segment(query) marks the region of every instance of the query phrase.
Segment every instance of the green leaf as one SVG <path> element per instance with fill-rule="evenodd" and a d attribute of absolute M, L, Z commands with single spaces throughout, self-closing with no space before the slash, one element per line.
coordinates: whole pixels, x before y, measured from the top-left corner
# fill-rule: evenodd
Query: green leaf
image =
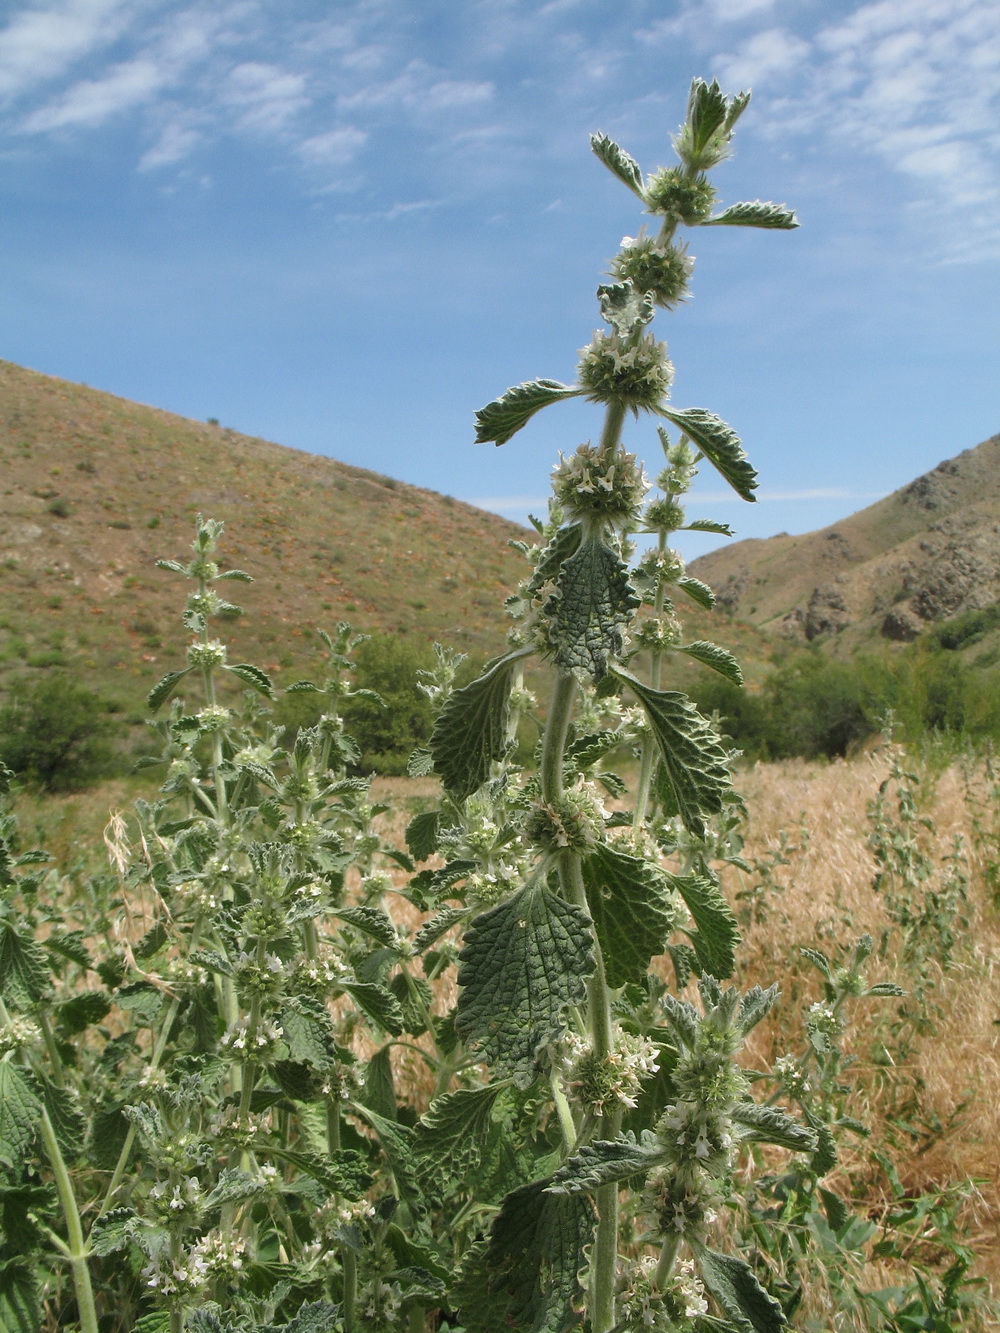
<path fill-rule="evenodd" d="M 698 1273 L 705 1287 L 741 1333 L 777 1333 L 788 1324 L 779 1303 L 765 1291 L 748 1265 L 742 1259 L 712 1251 L 698 1243 L 693 1245 Z"/>
<path fill-rule="evenodd" d="M 478 1175 L 493 1129 L 492 1111 L 498 1096 L 503 1091 L 504 1083 L 494 1083 L 484 1088 L 463 1089 L 435 1098 L 415 1128 L 415 1149 L 419 1159 L 418 1168 L 425 1180 L 439 1178 L 449 1183 L 455 1180 L 467 1182 Z"/>
<path fill-rule="evenodd" d="M 43 1101 L 62 1153 L 68 1163 L 72 1163 L 82 1152 L 87 1120 L 79 1103 L 79 1095 L 70 1087 L 58 1088 L 47 1079 L 41 1078 L 40 1083 Z"/>
<path fill-rule="evenodd" d="M 429 983 L 423 979 L 400 971 L 390 979 L 389 988 L 399 1002 L 403 1016 L 404 1032 L 416 1036 L 422 1035 L 427 1029 L 427 1017 L 433 1001 L 433 995 Z"/>
<path fill-rule="evenodd" d="M 686 828 L 700 837 L 704 831 L 706 818 L 722 813 L 731 789 L 727 754 L 716 732 L 685 695 L 679 692 L 653 690 L 625 671 L 618 670 L 614 673 L 628 685 L 644 706 L 660 751 L 663 767 L 679 813 Z"/>
<path fill-rule="evenodd" d="M 780 995 L 779 987 L 775 984 L 763 990 L 759 985 L 755 985 L 742 996 L 736 1020 L 736 1025 L 741 1033 L 745 1036 L 768 1014 Z"/>
<path fill-rule="evenodd" d="M 799 225 L 795 213 L 784 206 L 757 200 L 758 201 L 736 203 L 728 207 L 721 213 L 706 220 L 702 225 L 719 225 L 742 226 L 769 229 L 796 229 Z"/>
<path fill-rule="evenodd" d="M 593 1206 L 587 1197 L 548 1194 L 549 1178 L 521 1187 L 508 1195 L 492 1224 L 482 1266 L 487 1296 L 506 1296 L 506 1310 L 502 1325 L 495 1320 L 496 1302 L 480 1314 L 471 1300 L 461 1306 L 469 1333 L 496 1333 L 500 1327 L 529 1330 L 533 1333 L 562 1333 L 582 1322 L 583 1291 L 578 1276 L 586 1263 L 586 1250 L 592 1241 L 596 1221 Z"/>
<path fill-rule="evenodd" d="M 735 950 L 742 938 L 734 914 L 716 882 L 704 876 L 672 876 L 671 881 L 684 900 L 697 928 L 695 932 L 687 932 L 702 971 L 716 978 L 725 979 L 732 975 L 735 965 Z"/>
<path fill-rule="evenodd" d="M 412 942 L 415 953 L 421 953 L 465 917 L 469 915 L 471 909 L 464 907 L 446 907 L 440 911 L 430 920 L 425 923 L 417 933 Z"/>
<path fill-rule="evenodd" d="M 264 1189 L 265 1185 L 259 1176 L 255 1176 L 236 1168 L 227 1167 L 221 1171 L 216 1185 L 206 1197 L 204 1201 L 205 1206 L 210 1208 L 219 1207 L 226 1203 L 242 1201 L 254 1197 Z"/>
<path fill-rule="evenodd" d="M 879 982 L 865 989 L 863 993 L 863 997 L 903 997 L 909 992 L 895 983 L 887 982 Z"/>
<path fill-rule="evenodd" d="M 132 1333 L 169 1333 L 170 1325 L 170 1311 L 157 1311 L 140 1317 L 133 1326 Z"/>
<path fill-rule="evenodd" d="M 389 1120 L 395 1120 L 397 1115 L 397 1104 L 393 1082 L 391 1062 L 391 1045 L 387 1044 L 375 1053 L 368 1062 L 364 1084 L 359 1094 L 359 1100 L 367 1107 Z"/>
<path fill-rule="evenodd" d="M 115 1208 L 95 1219 L 90 1233 L 89 1247 L 99 1258 L 125 1249 L 130 1242 L 140 1221 L 134 1210 L 127 1207 Z"/>
<path fill-rule="evenodd" d="M 336 1333 L 341 1326 L 338 1319 L 340 1306 L 326 1301 L 318 1301 L 303 1304 L 295 1316 L 289 1321 L 280 1325 L 272 1324 L 261 1329 L 261 1333 Z"/>
<path fill-rule="evenodd" d="M 269 1156 L 288 1163 L 315 1180 L 330 1194 L 340 1194 L 349 1200 L 356 1201 L 363 1197 L 372 1184 L 372 1177 L 365 1159 L 361 1153 L 353 1149 L 343 1149 L 321 1156 L 315 1154 L 296 1152 L 269 1145 L 256 1145 L 255 1154 Z"/>
<path fill-rule="evenodd" d="M 704 532 L 730 537 L 734 535 L 734 531 L 729 524 L 706 519 L 696 519 L 679 530 L 683 531 Z"/>
<path fill-rule="evenodd" d="M 251 664 L 227 664 L 224 668 L 258 693 L 270 699 L 276 698 L 270 677 L 261 669 Z"/>
<path fill-rule="evenodd" d="M 159 1110 L 151 1104 L 143 1102 L 139 1104 L 121 1107 L 122 1113 L 135 1128 L 146 1150 L 155 1153 L 169 1136 L 165 1125 Z"/>
<path fill-rule="evenodd" d="M 408 1127 L 386 1118 L 360 1103 L 352 1102 L 351 1107 L 352 1112 L 367 1123 L 375 1132 L 393 1176 L 399 1198 L 408 1205 L 416 1214 L 421 1215 L 427 1210 L 417 1184 L 417 1167 L 413 1145 L 414 1131 Z"/>
<path fill-rule="evenodd" d="M 385 912 L 368 906 L 356 906 L 335 909 L 334 914 L 363 933 L 386 947 L 398 948 L 399 940 L 394 925 Z"/>
<path fill-rule="evenodd" d="M 248 583 L 254 582 L 254 577 L 241 569 L 234 568 L 221 572 L 215 576 L 215 581 L 232 580 Z"/>
<path fill-rule="evenodd" d="M 743 685 L 743 675 L 739 663 L 728 651 L 710 641 L 696 641 L 687 645 L 677 645 L 677 649 L 714 670 L 738 686 Z"/>
<path fill-rule="evenodd" d="M 555 663 L 566 670 L 586 670 L 597 684 L 607 675 L 611 659 L 619 658 L 623 650 L 625 632 L 641 600 L 629 581 L 627 566 L 618 553 L 595 537 L 583 542 L 575 554 L 564 562 L 559 572 L 556 588 L 543 609 L 550 621 L 549 638 L 555 649 Z"/>
<path fill-rule="evenodd" d="M 505 393 L 476 413 L 476 443 L 493 442 L 498 446 L 507 442 L 539 410 L 551 403 L 582 394 L 581 389 L 564 385 L 554 380 L 539 379 L 508 388 Z"/>
<path fill-rule="evenodd" d="M 598 1140 L 581 1148 L 561 1167 L 556 1171 L 548 1188 L 551 1193 L 572 1194 L 594 1191 L 603 1185 L 625 1180 L 634 1175 L 644 1174 L 669 1156 L 655 1134 L 645 1130 L 638 1141 L 632 1133 L 616 1141 Z"/>
<path fill-rule="evenodd" d="M 542 884 L 528 888 L 474 920 L 466 936 L 458 979 L 461 989 L 455 1026 L 463 1040 L 476 1043 L 483 1056 L 501 1076 L 511 1075 L 518 1087 L 528 1087 L 536 1076 L 536 1051 L 560 1037 L 564 1027 L 563 1012 L 567 1006 L 582 1003 L 586 993 L 586 979 L 594 969 L 589 920 L 584 911 L 551 893 Z"/>
<path fill-rule="evenodd" d="M 767 1142 L 793 1151 L 814 1152 L 818 1145 L 817 1134 L 776 1107 L 758 1104 L 750 1101 L 737 1103 L 730 1112 L 733 1122 L 742 1127 L 739 1137 L 744 1141 Z"/>
<path fill-rule="evenodd" d="M 342 990 L 350 996 L 361 1010 L 392 1035 L 399 1036 L 404 1030 L 404 1019 L 402 1010 L 397 999 L 389 990 L 375 982 L 340 982 Z"/>
<path fill-rule="evenodd" d="M 43 942 L 44 946 L 49 952 L 70 960 L 85 969 L 91 969 L 94 961 L 84 941 L 84 934 L 80 931 L 67 932 L 55 929 Z"/>
<path fill-rule="evenodd" d="M 436 721 L 430 741 L 430 747 L 435 769 L 449 792 L 460 801 L 474 792 L 489 778 L 491 761 L 500 761 L 508 751 L 509 704 L 514 664 L 525 653 L 519 652 L 494 660 L 476 680 L 451 694 Z"/>
<path fill-rule="evenodd" d="M 334 1061 L 335 1038 L 329 1013 L 323 1001 L 300 995 L 287 997 L 281 1009 L 279 1019 L 292 1061 L 306 1064 L 318 1070 L 328 1069 Z"/>
<path fill-rule="evenodd" d="M 152 712 L 156 712 L 169 697 L 179 683 L 193 668 L 188 667 L 182 670 L 167 673 L 149 693 L 147 697 L 147 705 Z"/>
<path fill-rule="evenodd" d="M 640 198 L 644 199 L 642 176 L 638 163 L 614 141 L 602 133 L 591 134 L 590 141 L 592 149 L 601 161 Z"/>
<path fill-rule="evenodd" d="M 710 610 L 715 606 L 716 598 L 714 591 L 706 584 L 693 576 L 684 574 L 676 580 L 676 586 L 680 589 L 697 604 L 705 609 Z"/>
<path fill-rule="evenodd" d="M 604 959 L 608 984 L 614 988 L 643 979 L 651 958 L 663 952 L 667 938 L 678 921 L 669 880 L 655 865 L 619 850 L 611 844 L 600 844 L 582 863 L 588 903 Z"/>
<path fill-rule="evenodd" d="M 581 544 L 583 533 L 580 523 L 575 523 L 560 528 L 540 553 L 532 577 L 529 582 L 527 592 L 529 597 L 535 596 L 546 583 L 555 581 L 565 561 L 575 553 Z"/>
<path fill-rule="evenodd" d="M 26 933 L 20 932 L 7 921 L 0 925 L 0 993 L 5 1001 L 18 1010 L 29 1009 L 46 994 L 49 988 L 50 976 L 45 953 L 41 946 Z"/>
<path fill-rule="evenodd" d="M 428 859 L 438 848 L 440 817 L 440 811 L 428 811 L 415 815 L 405 830 L 405 840 L 408 848 L 415 861 L 420 862 Z"/>
<path fill-rule="evenodd" d="M 622 338 L 628 338 L 637 330 L 649 324 L 655 316 L 655 304 L 651 292 L 639 292 L 630 282 L 599 285 L 597 292 L 603 318 Z"/>
<path fill-rule="evenodd" d="M 42 1310 L 40 1293 L 34 1265 L 27 1257 L 15 1255 L 0 1261 L 0 1330 L 4 1333 L 38 1333 L 42 1325 Z"/>
<path fill-rule="evenodd" d="M 156 567 L 167 571 L 176 572 L 187 575 L 187 567 L 178 561 L 165 559 L 158 559 L 155 563 Z"/>
<path fill-rule="evenodd" d="M 730 426 L 715 414 L 699 408 L 681 410 L 663 407 L 657 410 L 682 431 L 744 500 L 754 501 L 753 491 L 757 485 L 757 475 L 746 456 L 739 438 Z"/>
<path fill-rule="evenodd" d="M 8 1061 L 0 1062 L 0 1162 L 11 1168 L 20 1168 L 24 1157 L 34 1138 L 39 1117 L 40 1102 L 35 1090 L 24 1073 Z"/>

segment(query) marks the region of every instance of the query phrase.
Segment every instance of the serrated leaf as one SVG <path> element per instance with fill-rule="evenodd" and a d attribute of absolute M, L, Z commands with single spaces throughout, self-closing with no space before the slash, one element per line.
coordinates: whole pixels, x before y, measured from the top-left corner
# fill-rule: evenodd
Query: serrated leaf
<path fill-rule="evenodd" d="M 791 230 L 799 226 L 795 213 L 782 205 L 757 200 L 748 202 L 740 202 L 727 207 L 723 212 L 706 220 L 702 225 L 722 225 Z"/>
<path fill-rule="evenodd" d="M 741 1127 L 740 1138 L 744 1141 L 765 1142 L 794 1151 L 813 1153 L 819 1144 L 816 1133 L 776 1107 L 751 1102 L 738 1102 L 730 1111 L 733 1122 Z"/>
<path fill-rule="evenodd" d="M 193 669 L 189 667 L 182 670 L 167 673 L 149 693 L 147 697 L 147 705 L 152 712 L 156 712 L 169 697 L 179 683 Z"/>
<path fill-rule="evenodd" d="M 205 1207 L 217 1207 L 226 1203 L 242 1201 L 255 1196 L 265 1189 L 265 1182 L 258 1176 L 254 1176 L 240 1169 L 227 1167 L 220 1172 L 216 1185 L 204 1200 Z"/>
<path fill-rule="evenodd" d="M 0 1329 L 5 1333 L 38 1333 L 42 1325 L 42 1309 L 40 1291 L 34 1265 L 27 1257 L 15 1255 L 0 1261 Z"/>
<path fill-rule="evenodd" d="M 155 561 L 156 567 L 168 571 L 181 573 L 186 575 L 188 571 L 186 566 L 175 560 L 163 559 L 159 559 Z"/>
<path fill-rule="evenodd" d="M 564 1165 L 556 1171 L 548 1188 L 551 1193 L 574 1194 L 594 1191 L 603 1185 L 625 1180 L 634 1175 L 644 1174 L 661 1161 L 667 1160 L 669 1153 L 653 1133 L 645 1131 L 639 1140 L 632 1133 L 616 1141 L 598 1140 L 577 1150 Z"/>
<path fill-rule="evenodd" d="M 493 442 L 498 446 L 504 444 L 518 432 L 537 411 L 554 402 L 579 395 L 582 389 L 564 385 L 557 381 L 546 379 L 539 379 L 510 387 L 498 398 L 476 413 L 476 443 Z"/>
<path fill-rule="evenodd" d="M 866 989 L 863 993 L 863 997 L 903 997 L 909 993 L 903 988 L 894 983 L 886 982 L 879 982 Z"/>
<path fill-rule="evenodd" d="M 436 721 L 430 740 L 430 748 L 435 769 L 449 792 L 460 801 L 474 792 L 489 778 L 491 763 L 504 757 L 508 749 L 509 704 L 514 664 L 523 653 L 505 655 L 489 664 L 480 677 L 450 695 Z"/>
<path fill-rule="evenodd" d="M 364 1083 L 359 1095 L 359 1100 L 367 1107 L 389 1120 L 395 1120 L 397 1115 L 397 1106 L 391 1066 L 391 1045 L 387 1044 L 375 1053 L 368 1062 Z"/>
<path fill-rule="evenodd" d="M 93 964 L 93 959 L 84 941 L 85 937 L 82 931 L 67 932 L 55 930 L 43 941 L 43 946 L 49 951 L 69 960 L 81 967 L 89 970 Z"/>
<path fill-rule="evenodd" d="M 546 583 L 555 581 L 564 562 L 575 553 L 581 543 L 583 535 L 582 527 L 578 522 L 558 529 L 539 555 L 535 568 L 527 588 L 529 598 L 537 594 Z"/>
<path fill-rule="evenodd" d="M 7 921 L 0 925 L 0 996 L 16 1010 L 30 1009 L 49 990 L 50 976 L 44 949 L 30 936 L 18 930 Z"/>
<path fill-rule="evenodd" d="M 682 531 L 705 532 L 730 537 L 734 535 L 734 531 L 729 524 L 706 519 L 697 519 L 678 530 Z"/>
<path fill-rule="evenodd" d="M 412 752 L 407 762 L 407 774 L 411 777 L 422 777 L 431 775 L 435 771 L 433 757 L 429 748 L 419 747 Z"/>
<path fill-rule="evenodd" d="M 417 1184 L 417 1166 L 413 1146 L 414 1133 L 413 1129 L 386 1118 L 355 1101 L 351 1106 L 353 1113 L 366 1122 L 375 1132 L 392 1173 L 399 1198 L 410 1206 L 416 1214 L 421 1215 L 427 1210 Z"/>
<path fill-rule="evenodd" d="M 134 1210 L 127 1207 L 113 1209 L 94 1220 L 89 1237 L 89 1247 L 98 1257 L 103 1257 L 126 1248 L 132 1238 L 139 1220 Z"/>
<path fill-rule="evenodd" d="M 272 1157 L 280 1161 L 286 1162 L 316 1181 L 331 1194 L 340 1194 L 352 1201 L 358 1201 L 372 1185 L 372 1178 L 367 1161 L 361 1153 L 353 1149 L 343 1149 L 321 1156 L 314 1154 L 291 1151 L 273 1146 L 260 1144 L 255 1147 L 255 1153 Z"/>
<path fill-rule="evenodd" d="M 716 596 L 711 587 L 693 576 L 685 574 L 676 579 L 676 586 L 680 589 L 697 604 L 705 609 L 710 610 L 714 608 L 716 601 Z"/>
<path fill-rule="evenodd" d="M 132 1333 L 169 1333 L 170 1325 L 170 1311 L 157 1311 L 140 1317 L 133 1326 Z"/>
<path fill-rule="evenodd" d="M 483 1088 L 462 1089 L 436 1098 L 415 1127 L 414 1147 L 418 1157 L 418 1169 L 425 1181 L 443 1180 L 448 1183 L 455 1180 L 467 1182 L 478 1174 L 493 1130 L 492 1111 L 497 1098 L 503 1090 L 503 1083 L 496 1083 Z"/>
<path fill-rule="evenodd" d="M 655 316 L 655 303 L 651 292 L 639 292 L 630 282 L 601 285 L 596 289 L 603 320 L 617 331 L 621 337 L 628 338 L 638 329 L 647 326 Z"/>
<path fill-rule="evenodd" d="M 592 149 L 605 166 L 642 199 L 644 197 L 642 175 L 638 163 L 614 141 L 602 133 L 596 133 L 589 136 Z"/>
<path fill-rule="evenodd" d="M 343 991 L 349 995 L 358 1007 L 391 1035 L 398 1036 L 404 1031 L 404 1017 L 398 1001 L 389 990 L 375 982 L 359 982 L 339 982 Z"/>
<path fill-rule="evenodd" d="M 121 1110 L 123 1115 L 136 1129 L 145 1148 L 153 1153 L 168 1137 L 168 1132 L 158 1108 L 149 1103 L 144 1102 L 135 1105 L 123 1106 Z"/>
<path fill-rule="evenodd" d="M 701 1245 L 693 1245 L 698 1273 L 705 1287 L 741 1333 L 778 1333 L 788 1325 L 779 1302 L 764 1290 L 747 1263 L 736 1257 L 715 1252 Z"/>
<path fill-rule="evenodd" d="M 422 952 L 469 914 L 470 909 L 463 907 L 448 907 L 438 912 L 432 919 L 425 923 L 417 933 L 412 941 L 414 950 L 418 953 Z"/>
<path fill-rule="evenodd" d="M 671 876 L 672 883 L 684 900 L 695 923 L 696 931 L 687 933 L 702 971 L 716 978 L 725 979 L 732 975 L 735 965 L 735 950 L 742 938 L 732 909 L 717 884 L 706 876 Z"/>
<path fill-rule="evenodd" d="M 215 581 L 232 580 L 248 583 L 254 582 L 254 577 L 242 569 L 234 569 L 225 570 L 215 576 Z"/>
<path fill-rule="evenodd" d="M 653 690 L 628 673 L 618 669 L 615 674 L 629 686 L 643 704 L 660 751 L 663 767 L 680 816 L 686 828 L 700 837 L 704 831 L 706 818 L 723 812 L 731 787 L 727 753 L 716 732 L 685 695 L 678 692 Z"/>
<path fill-rule="evenodd" d="M 586 992 L 586 979 L 594 969 L 589 920 L 581 909 L 554 895 L 542 885 L 534 885 L 475 919 L 467 934 L 458 979 L 461 989 L 455 1026 L 462 1039 L 475 1043 L 500 1076 L 510 1075 L 519 1087 L 528 1087 L 536 1075 L 536 1051 L 561 1036 L 564 1026 L 563 1013 L 567 1006 L 582 1003 Z"/>
<path fill-rule="evenodd" d="M 679 410 L 660 406 L 657 410 L 683 432 L 742 498 L 752 502 L 755 498 L 752 493 L 757 485 L 757 474 L 747 458 L 739 438 L 733 429 L 715 414 L 699 408 Z"/>
<path fill-rule="evenodd" d="M 399 944 L 397 932 L 391 920 L 385 912 L 369 906 L 356 906 L 335 909 L 334 915 L 386 947 L 396 948 Z"/>
<path fill-rule="evenodd" d="M 582 867 L 588 903 L 603 956 L 608 984 L 614 988 L 643 979 L 651 959 L 663 951 L 668 936 L 675 925 L 677 916 L 668 879 L 655 865 L 621 851 L 611 844 L 600 844 L 583 860 Z"/>
<path fill-rule="evenodd" d="M 487 1295 L 507 1297 L 503 1324 L 495 1322 L 496 1305 L 482 1312 L 463 1302 L 462 1311 L 471 1333 L 495 1333 L 500 1326 L 528 1330 L 532 1333 L 563 1333 L 581 1323 L 583 1290 L 578 1275 L 585 1266 L 587 1247 L 591 1244 L 596 1220 L 592 1202 L 584 1195 L 570 1196 L 547 1193 L 548 1179 L 521 1187 L 507 1196 L 492 1224 L 482 1266 Z"/>
<path fill-rule="evenodd" d="M 237 664 L 226 664 L 224 668 L 258 693 L 270 699 L 276 698 L 270 677 L 261 669 L 251 664 L 239 663 Z"/>
<path fill-rule="evenodd" d="M 576 552 L 563 563 L 559 571 L 555 590 L 544 606 L 544 613 L 549 619 L 549 638 L 555 649 L 555 663 L 565 670 L 586 670 L 597 684 L 607 675 L 611 662 L 622 655 L 625 632 L 641 600 L 629 581 L 627 566 L 618 553 L 596 537 L 584 541 Z"/>
<path fill-rule="evenodd" d="M 328 1069 L 334 1061 L 335 1038 L 329 1013 L 322 1001 L 301 995 L 288 997 L 279 1012 L 279 1019 L 285 1041 L 288 1046 L 291 1060 L 304 1063 L 320 1071 Z"/>
<path fill-rule="evenodd" d="M 46 1079 L 40 1079 L 42 1100 L 64 1158 L 71 1163 L 77 1158 L 82 1150 L 86 1126 L 86 1118 L 79 1104 L 79 1095 L 69 1087 L 59 1088 Z"/>
<path fill-rule="evenodd" d="M 677 645 L 677 650 L 691 657 L 714 670 L 736 685 L 741 687 L 744 679 L 739 663 L 727 650 L 709 641 L 696 641 L 686 645 Z"/>
<path fill-rule="evenodd" d="M 765 990 L 755 984 L 741 999 L 739 1011 L 736 1020 L 736 1025 L 741 1033 L 745 1036 L 768 1014 L 780 995 L 779 987 L 775 984 Z"/>
<path fill-rule="evenodd" d="M 800 946 L 799 952 L 815 966 L 827 980 L 832 981 L 833 977 L 829 961 L 824 954 L 819 951 L 804 946 Z"/>
<path fill-rule="evenodd" d="M 307 680 L 301 680 L 289 684 L 283 691 L 284 695 L 295 693 L 301 693 L 305 692 L 316 693 L 322 693 L 321 688 L 312 682 Z"/>
<path fill-rule="evenodd" d="M 427 1029 L 428 1023 L 427 1019 L 433 1000 L 433 994 L 429 985 L 425 980 L 400 971 L 391 978 L 389 988 L 399 1002 L 403 1016 L 404 1032 L 414 1036 L 422 1035 Z"/>
<path fill-rule="evenodd" d="M 286 1323 L 269 1325 L 261 1329 L 261 1333 L 335 1333 L 341 1326 L 338 1319 L 340 1309 L 338 1305 L 325 1301 L 304 1303 L 294 1317 Z"/>
<path fill-rule="evenodd" d="M 39 1117 L 40 1102 L 34 1087 L 25 1074 L 9 1061 L 0 1062 L 0 1162 L 12 1168 L 21 1166 L 23 1157 L 34 1139 Z"/>
<path fill-rule="evenodd" d="M 405 830 L 405 841 L 410 852 L 416 862 L 421 862 L 427 859 L 437 851 L 438 845 L 440 818 L 440 811 L 428 811 L 415 815 Z"/>
<path fill-rule="evenodd" d="M 851 1219 L 852 1215 L 848 1207 L 840 1197 L 826 1188 L 820 1186 L 818 1190 L 823 1203 L 824 1211 L 831 1229 L 836 1233 L 841 1231 Z"/>

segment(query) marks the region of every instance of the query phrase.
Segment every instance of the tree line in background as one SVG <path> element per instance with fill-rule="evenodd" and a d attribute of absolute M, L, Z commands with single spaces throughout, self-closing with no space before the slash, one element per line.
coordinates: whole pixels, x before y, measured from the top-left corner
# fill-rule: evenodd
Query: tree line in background
<path fill-rule="evenodd" d="M 971 665 L 960 652 L 984 638 L 1000 621 L 1000 605 L 963 614 L 931 628 L 919 641 L 893 652 L 861 654 L 846 660 L 831 658 L 817 648 L 780 650 L 762 686 L 754 691 L 707 672 L 691 686 L 690 694 L 704 712 L 717 713 L 726 734 L 748 759 L 841 757 L 882 729 L 887 714 L 893 714 L 898 736 L 910 742 L 932 734 L 1000 741 L 1000 698 L 993 669 L 1000 650 L 989 649 Z M 14 682 L 0 711 L 0 760 L 29 784 L 48 791 L 73 790 L 100 779 L 125 774 L 145 747 L 144 738 L 130 747 L 124 741 L 128 721 L 118 704 L 54 671 L 36 679 L 24 675 Z M 430 644 L 375 632 L 357 649 L 357 686 L 378 695 L 350 700 L 347 721 L 361 748 L 360 771 L 391 776 L 404 775 L 409 755 L 430 737 L 434 708 L 419 684 L 418 672 L 434 664 Z M 299 727 L 313 724 L 316 706 L 308 694 L 284 697 L 275 709 L 275 721 L 291 739 Z"/>

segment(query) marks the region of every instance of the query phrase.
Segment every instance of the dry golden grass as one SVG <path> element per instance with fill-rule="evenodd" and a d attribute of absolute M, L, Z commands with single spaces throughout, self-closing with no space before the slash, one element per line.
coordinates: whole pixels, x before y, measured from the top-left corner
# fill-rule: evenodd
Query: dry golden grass
<path fill-rule="evenodd" d="M 853 1112 L 873 1128 L 872 1141 L 889 1154 L 908 1193 L 918 1195 L 972 1179 L 978 1183 L 964 1214 L 967 1240 L 980 1254 L 982 1272 L 995 1281 L 1000 1275 L 997 1223 L 1000 1216 L 1000 995 L 1000 916 L 984 881 L 990 849 L 975 837 L 966 782 L 971 776 L 975 798 L 985 803 L 989 795 L 981 766 L 969 775 L 953 764 L 936 779 L 922 773 L 920 814 L 933 820 L 934 830 L 923 830 L 924 847 L 940 872 L 959 834 L 968 859 L 970 927 L 962 933 L 947 971 L 930 960 L 931 1001 L 940 1009 L 933 1033 L 916 1037 L 906 1058 L 889 1065 L 872 1061 L 900 1002 L 867 998 L 854 1003 L 843 1047 L 857 1056 L 847 1076 L 855 1089 Z M 879 945 L 890 925 L 883 898 L 872 889 L 876 863 L 868 841 L 872 826 L 866 809 L 889 771 L 888 755 L 882 750 L 827 765 L 798 761 L 755 766 L 737 781 L 750 810 L 747 858 L 769 860 L 786 847 L 772 877 L 781 890 L 767 893 L 758 920 L 745 925 L 739 979 L 743 984 L 781 982 L 784 994 L 773 1023 L 758 1030 L 752 1058 L 759 1068 L 786 1050 L 803 1050 L 803 1034 L 795 1016 L 821 993 L 816 969 L 794 965 L 801 945 L 829 952 L 836 943 L 851 944 L 865 931 L 877 941 L 867 980 L 892 981 L 911 991 L 915 980 L 898 958 L 898 937 L 891 934 L 883 957 Z M 844 1166 L 855 1191 L 877 1211 L 881 1187 L 862 1150 Z M 731 871 L 727 884 L 731 898 L 762 878 Z"/>

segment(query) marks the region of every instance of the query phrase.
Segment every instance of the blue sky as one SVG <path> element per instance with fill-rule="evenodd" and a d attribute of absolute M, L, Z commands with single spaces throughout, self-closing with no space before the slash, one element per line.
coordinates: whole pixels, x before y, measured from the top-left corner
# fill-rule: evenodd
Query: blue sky
<path fill-rule="evenodd" d="M 742 537 L 816 528 L 851 512 L 1000 429 L 1000 7 L 991 0 L 681 0 L 254 0 L 7 0 L 0 12 L 0 357 L 147 403 L 365 466 L 522 518 L 543 504 L 551 463 L 600 429 L 594 409 L 576 402 L 551 406 L 503 449 L 472 445 L 472 412 L 513 383 L 541 376 L 573 381 L 577 353 L 598 323 L 593 292 L 621 238 L 643 223 L 639 203 L 589 153 L 589 131 L 610 133 L 650 171 L 673 160 L 670 145 L 694 74 L 755 92 L 727 162 L 714 176 L 724 203 L 761 197 L 796 207 L 802 226 L 792 234 L 713 228 L 691 234 L 694 300 L 656 321 L 677 369 L 673 403 L 713 409 L 738 429 L 762 478 L 758 505 L 727 499 L 723 484 L 703 470 L 693 513 L 731 522 Z M 654 428 L 646 419 L 627 429 L 627 444 L 656 463 Z"/>

